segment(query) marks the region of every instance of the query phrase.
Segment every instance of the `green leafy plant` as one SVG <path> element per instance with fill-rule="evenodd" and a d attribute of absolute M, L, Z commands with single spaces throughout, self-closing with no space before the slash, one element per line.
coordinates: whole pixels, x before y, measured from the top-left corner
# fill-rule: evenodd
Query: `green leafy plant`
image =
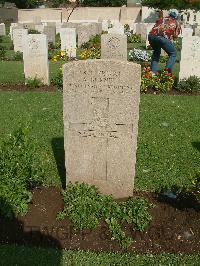
<path fill-rule="evenodd" d="M 92 36 L 89 41 L 81 45 L 81 48 L 84 49 L 99 48 L 101 47 L 101 36 L 99 33 L 98 35 Z"/>
<path fill-rule="evenodd" d="M 188 189 L 189 192 L 193 195 L 194 195 L 197 200 L 198 203 L 200 203 L 200 170 L 191 180 L 191 184 Z"/>
<path fill-rule="evenodd" d="M 189 93 L 196 92 L 200 92 L 200 78 L 196 76 L 191 76 L 187 79 L 184 79 L 180 81 L 177 85 L 177 90 L 182 92 Z"/>
<path fill-rule="evenodd" d="M 5 57 L 6 51 L 4 46 L 0 45 L 0 58 L 1 60 L 5 59 Z"/>
<path fill-rule="evenodd" d="M 23 59 L 23 53 L 18 51 L 17 53 L 16 51 L 13 57 L 13 60 L 16 61 L 22 61 Z"/>
<path fill-rule="evenodd" d="M 98 226 L 99 222 L 103 217 L 107 224 L 113 240 L 117 240 L 121 248 L 128 248 L 131 244 L 133 240 L 125 234 L 122 228 L 122 224 L 125 222 L 133 225 L 133 230 L 140 231 L 145 231 L 151 220 L 151 215 L 147 212 L 152 206 L 146 199 L 138 198 L 131 198 L 125 202 L 119 203 L 114 200 L 112 196 L 107 196 L 100 194 L 98 188 L 94 186 L 91 186 L 85 183 L 77 183 L 74 185 L 71 183 L 69 183 L 66 191 L 63 191 L 63 197 L 65 205 L 64 210 L 58 214 L 57 219 L 63 219 L 68 216 L 73 223 L 76 230 L 90 229 L 94 229 Z"/>
<path fill-rule="evenodd" d="M 43 84 L 41 80 L 36 77 L 32 78 L 27 78 L 26 81 L 26 85 L 32 89 L 38 88 L 42 86 Z"/>
<path fill-rule="evenodd" d="M 29 29 L 28 32 L 28 34 L 42 34 L 37 30 L 33 29 Z"/>
<path fill-rule="evenodd" d="M 128 35 L 128 39 L 127 37 L 128 43 L 141 43 L 141 35 L 137 34 L 132 34 Z"/>
<path fill-rule="evenodd" d="M 11 217 L 14 215 L 20 214 L 23 215 L 27 213 L 28 209 L 28 204 L 33 196 L 29 190 L 29 189 L 38 185 L 42 184 L 44 180 L 44 172 L 41 166 L 41 164 L 36 157 L 36 145 L 34 141 L 29 138 L 28 133 L 28 127 L 21 127 L 11 134 L 4 140 L 2 142 L 0 146 L 0 211 L 1 214 L 7 217 Z"/>
<path fill-rule="evenodd" d="M 60 68 L 56 76 L 51 79 L 51 84 L 57 87 L 59 89 L 57 90 L 62 90 L 63 88 L 63 79 L 62 68 Z"/>

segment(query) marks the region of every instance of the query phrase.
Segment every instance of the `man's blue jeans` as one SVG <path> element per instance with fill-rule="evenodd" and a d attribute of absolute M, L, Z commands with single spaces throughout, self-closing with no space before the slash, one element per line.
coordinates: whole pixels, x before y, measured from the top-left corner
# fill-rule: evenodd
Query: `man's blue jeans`
<path fill-rule="evenodd" d="M 167 63 L 166 62 L 166 67 L 170 73 L 176 61 L 176 54 L 177 56 L 176 50 L 172 43 L 169 39 L 166 38 L 161 36 L 157 36 L 149 35 L 148 38 L 150 44 L 153 49 L 153 52 L 151 64 L 151 71 L 156 72 L 157 72 L 158 68 L 158 64 L 160 57 L 161 52 L 161 48 L 167 53 L 169 57 Z"/>

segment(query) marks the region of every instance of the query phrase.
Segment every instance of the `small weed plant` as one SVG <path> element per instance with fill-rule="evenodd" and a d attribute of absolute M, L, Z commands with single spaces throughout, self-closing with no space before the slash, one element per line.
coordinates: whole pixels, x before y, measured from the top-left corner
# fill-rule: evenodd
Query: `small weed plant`
<path fill-rule="evenodd" d="M 141 43 L 141 35 L 137 34 L 128 34 L 127 37 L 128 35 L 127 39 L 128 43 Z"/>
<path fill-rule="evenodd" d="M 42 34 L 37 30 L 33 29 L 29 29 L 28 32 L 28 34 Z"/>
<path fill-rule="evenodd" d="M 13 60 L 16 61 L 22 61 L 23 59 L 23 53 L 18 51 L 17 53 L 16 51 L 13 57 Z"/>
<path fill-rule="evenodd" d="M 200 78 L 196 76 L 191 76 L 187 79 L 184 79 L 179 82 L 177 86 L 177 90 L 181 92 L 189 93 L 193 93 L 200 92 Z"/>
<path fill-rule="evenodd" d="M 81 45 L 81 48 L 84 49 L 90 49 L 94 47 L 95 48 L 100 48 L 101 46 L 101 35 L 97 34 L 99 35 L 92 36 L 89 41 Z"/>
<path fill-rule="evenodd" d="M 57 89 L 62 91 L 63 89 L 63 78 L 62 69 L 61 67 L 58 71 L 57 75 L 51 79 L 51 84 L 57 87 Z"/>
<path fill-rule="evenodd" d="M 32 195 L 29 189 L 38 185 L 42 184 L 44 180 L 44 173 L 41 162 L 39 162 L 35 155 L 36 155 L 36 145 L 34 141 L 29 138 L 28 131 L 28 127 L 21 127 L 11 134 L 4 140 L 0 144 L 0 213 L 6 217 L 10 217 L 18 215 L 25 215 L 28 210 L 28 203 L 31 201 Z"/>
<path fill-rule="evenodd" d="M 4 60 L 5 58 L 6 50 L 4 46 L 0 45 L 0 60 Z"/>
<path fill-rule="evenodd" d="M 107 196 L 100 194 L 98 188 L 94 186 L 91 186 L 85 183 L 77 183 L 74 185 L 70 182 L 66 191 L 63 191 L 63 195 L 65 206 L 64 210 L 58 214 L 57 219 L 63 219 L 67 216 L 73 222 L 74 228 L 78 230 L 89 229 L 93 229 L 97 227 L 99 223 L 99 221 L 103 218 L 107 224 L 110 233 L 113 241 L 114 239 L 119 243 L 120 247 L 125 249 L 129 247 L 133 241 L 133 239 L 125 234 L 122 228 L 123 223 L 125 222 L 133 225 L 133 230 L 142 232 L 146 229 L 150 222 L 152 218 L 148 211 L 149 209 L 153 207 L 146 199 L 137 197 L 133 198 L 129 198 L 126 202 L 119 203 L 114 200 L 112 196 Z"/>
<path fill-rule="evenodd" d="M 42 86 L 43 84 L 41 80 L 36 77 L 34 78 L 27 78 L 26 81 L 26 85 L 32 89 L 38 88 Z"/>
<path fill-rule="evenodd" d="M 191 178 L 190 183 L 186 190 L 189 194 L 194 196 L 198 203 L 200 204 L 200 170 L 195 176 Z"/>

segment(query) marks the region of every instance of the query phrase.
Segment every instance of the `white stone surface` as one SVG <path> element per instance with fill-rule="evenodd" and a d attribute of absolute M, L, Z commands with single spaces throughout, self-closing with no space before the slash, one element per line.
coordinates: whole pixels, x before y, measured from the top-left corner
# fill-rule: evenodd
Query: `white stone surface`
<path fill-rule="evenodd" d="M 132 196 L 134 183 L 137 142 L 137 138 L 139 114 L 140 88 L 141 74 L 141 66 L 133 63 L 117 60 L 88 60 L 66 63 L 63 68 L 63 104 L 64 132 L 65 161 L 67 182 L 84 182 L 99 187 L 100 191 L 105 194 L 112 194 L 116 198 L 122 198 Z"/>
<path fill-rule="evenodd" d="M 181 58 L 180 67 L 179 80 L 186 79 L 190 77 L 191 76 L 195 76 L 193 75 L 200 77 L 200 37 L 196 36 L 191 36 L 193 37 L 183 38 L 182 45 Z"/>
<path fill-rule="evenodd" d="M 108 31 L 109 34 L 119 34 L 124 35 L 124 27 L 121 23 L 117 22 L 118 23 L 114 23 L 112 28 L 109 28 Z"/>
<path fill-rule="evenodd" d="M 47 37 L 48 43 L 52 43 L 55 44 L 56 27 L 54 26 L 44 26 L 43 34 L 47 35 Z"/>
<path fill-rule="evenodd" d="M 20 51 L 18 52 L 23 52 L 23 39 L 27 34 L 28 36 L 28 31 L 27 29 L 19 28 L 14 28 L 13 31 L 13 38 L 14 50 L 15 52 Z"/>
<path fill-rule="evenodd" d="M 116 34 L 103 34 L 101 37 L 101 58 L 104 59 L 112 59 L 127 60 L 127 37 L 126 35 Z"/>
<path fill-rule="evenodd" d="M 36 30 L 41 33 L 43 33 L 44 29 L 44 25 L 42 24 L 38 24 L 36 25 L 35 26 L 35 30 Z"/>
<path fill-rule="evenodd" d="M 75 58 L 76 56 L 76 29 L 74 28 L 62 28 L 60 29 L 61 45 L 61 49 L 62 51 L 66 51 L 70 58 L 72 57 Z"/>
<path fill-rule="evenodd" d="M 182 28 L 182 37 L 185 38 L 191 37 L 193 33 L 193 29 L 191 28 Z"/>
<path fill-rule="evenodd" d="M 5 36 L 6 34 L 5 24 L 4 23 L 0 23 L 0 36 Z"/>
<path fill-rule="evenodd" d="M 29 34 L 23 39 L 24 51 L 23 55 L 24 63 L 24 69 L 25 77 L 26 79 L 31 78 L 33 78 L 31 79 L 37 78 L 41 80 L 43 84 L 45 84 L 49 85 L 49 73 L 48 52 L 48 45 L 47 36 L 43 34 Z"/>

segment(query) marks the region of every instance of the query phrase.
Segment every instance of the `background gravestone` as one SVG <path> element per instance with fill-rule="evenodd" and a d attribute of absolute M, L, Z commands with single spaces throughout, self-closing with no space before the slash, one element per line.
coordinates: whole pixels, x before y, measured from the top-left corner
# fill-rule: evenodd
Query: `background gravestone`
<path fill-rule="evenodd" d="M 5 24 L 4 23 L 0 23 L 0 36 L 5 36 L 6 34 Z"/>
<path fill-rule="evenodd" d="M 64 123 L 65 162 L 67 177 L 67 182 L 72 181 L 73 183 L 77 181 L 84 182 L 98 186 L 101 192 L 107 194 L 112 194 L 116 198 L 121 198 L 131 196 L 133 192 L 136 156 L 139 109 L 141 70 L 140 65 L 117 60 L 98 60 L 91 60 L 66 63 L 63 68 L 63 85 Z"/>
<path fill-rule="evenodd" d="M 103 34 L 101 37 L 101 58 L 104 59 L 114 59 L 127 60 L 127 37 L 126 35 L 112 34 Z"/>
<path fill-rule="evenodd" d="M 78 42 L 78 47 L 79 47 L 84 43 L 88 42 L 90 40 L 91 36 L 94 36 L 98 34 L 101 34 L 102 30 L 102 24 L 100 23 L 83 23 L 83 24 L 78 26 L 77 28 Z"/>
<path fill-rule="evenodd" d="M 47 35 L 47 37 L 48 43 L 52 43 L 55 44 L 56 27 L 54 26 L 44 26 L 43 34 Z"/>
<path fill-rule="evenodd" d="M 24 63 L 24 67 L 25 79 L 30 78 L 34 79 L 35 77 L 41 80 L 43 84 L 45 84 L 49 85 L 49 73 L 48 52 L 48 47 L 47 36 L 43 34 L 28 34 L 24 39 L 24 51 L 23 55 Z"/>
<path fill-rule="evenodd" d="M 23 52 L 23 39 L 27 34 L 28 36 L 28 30 L 26 29 L 18 28 L 14 28 L 13 31 L 13 38 L 14 50 L 15 52 L 20 51 L 18 52 Z"/>
<path fill-rule="evenodd" d="M 188 78 L 195 75 L 199 77 L 200 77 L 200 67 L 199 69 L 200 61 L 200 37 L 196 36 L 190 36 L 192 37 L 184 38 L 183 37 L 182 43 L 181 58 L 180 67 L 179 80 L 183 79 Z"/>
<path fill-rule="evenodd" d="M 61 28 L 60 34 L 61 40 L 61 51 L 66 51 L 70 58 L 75 58 L 76 56 L 76 29 L 74 28 Z"/>

